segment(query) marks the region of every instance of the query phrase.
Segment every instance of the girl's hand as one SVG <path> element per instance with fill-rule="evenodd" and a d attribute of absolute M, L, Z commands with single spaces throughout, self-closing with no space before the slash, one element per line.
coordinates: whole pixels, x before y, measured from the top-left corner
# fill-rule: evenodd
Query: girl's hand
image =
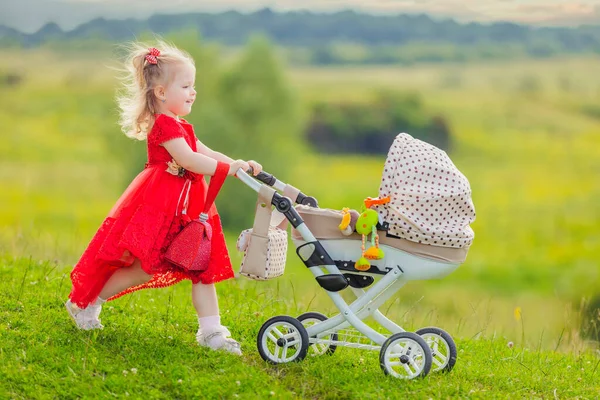
<path fill-rule="evenodd" d="M 262 165 L 257 162 L 253 160 L 249 160 L 248 162 L 247 160 L 248 165 L 253 169 L 253 175 L 256 176 L 262 171 Z"/>
<path fill-rule="evenodd" d="M 230 176 L 235 176 L 235 175 L 238 170 L 238 169 L 242 168 L 243 172 L 249 169 L 249 165 L 248 162 L 241 160 L 235 160 L 234 162 L 230 164 L 230 168 L 228 174 Z"/>

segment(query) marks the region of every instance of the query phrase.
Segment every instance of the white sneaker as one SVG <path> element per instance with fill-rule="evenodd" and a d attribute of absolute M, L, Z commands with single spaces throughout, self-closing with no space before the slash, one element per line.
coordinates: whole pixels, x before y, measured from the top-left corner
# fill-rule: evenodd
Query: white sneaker
<path fill-rule="evenodd" d="M 103 329 L 104 327 L 101 323 L 99 317 L 102 307 L 101 305 L 90 305 L 84 309 L 79 308 L 69 300 L 64 304 L 69 314 L 78 328 L 84 330 Z"/>
<path fill-rule="evenodd" d="M 205 332 L 199 329 L 196 336 L 199 345 L 210 348 L 213 350 L 223 350 L 236 355 L 242 355 L 240 344 L 229 336 L 231 335 L 228 329 L 222 325 Z"/>

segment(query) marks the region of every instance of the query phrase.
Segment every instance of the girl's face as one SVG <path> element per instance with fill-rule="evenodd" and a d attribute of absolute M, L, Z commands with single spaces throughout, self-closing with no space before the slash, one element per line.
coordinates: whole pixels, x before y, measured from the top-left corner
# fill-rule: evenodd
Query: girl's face
<path fill-rule="evenodd" d="M 185 116 L 191 112 L 192 105 L 196 97 L 196 91 L 194 87 L 195 81 L 195 75 L 196 71 L 194 66 L 190 63 L 184 63 L 172 66 L 174 75 L 171 81 L 162 91 L 162 96 L 159 96 L 159 111 L 172 116 Z M 164 102 L 160 101 L 164 98 Z"/>

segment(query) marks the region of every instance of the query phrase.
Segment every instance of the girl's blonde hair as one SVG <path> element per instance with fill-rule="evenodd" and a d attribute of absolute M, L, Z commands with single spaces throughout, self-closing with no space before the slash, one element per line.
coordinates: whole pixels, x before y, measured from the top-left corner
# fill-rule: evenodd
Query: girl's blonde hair
<path fill-rule="evenodd" d="M 155 87 L 159 85 L 167 86 L 172 78 L 172 68 L 175 64 L 188 63 L 194 64 L 192 57 L 186 52 L 179 49 L 173 45 L 159 39 L 155 45 L 149 45 L 145 43 L 135 42 L 125 45 L 128 54 L 125 63 L 125 75 L 123 79 L 123 85 L 117 96 L 117 100 L 120 111 L 120 117 L 119 122 L 124 133 L 128 137 L 140 140 L 146 139 L 148 132 L 154 123 L 158 100 L 154 94 Z M 159 50 L 160 55 L 156 56 L 156 64 L 150 56 L 151 62 L 147 59 L 153 47 Z"/>

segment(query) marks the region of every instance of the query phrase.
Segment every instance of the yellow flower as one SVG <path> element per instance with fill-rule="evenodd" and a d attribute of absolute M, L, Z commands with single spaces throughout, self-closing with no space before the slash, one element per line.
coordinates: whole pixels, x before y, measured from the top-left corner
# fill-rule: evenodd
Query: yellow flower
<path fill-rule="evenodd" d="M 514 309 L 514 316 L 516 321 L 520 321 L 521 319 L 521 308 L 522 307 L 518 306 Z"/>

